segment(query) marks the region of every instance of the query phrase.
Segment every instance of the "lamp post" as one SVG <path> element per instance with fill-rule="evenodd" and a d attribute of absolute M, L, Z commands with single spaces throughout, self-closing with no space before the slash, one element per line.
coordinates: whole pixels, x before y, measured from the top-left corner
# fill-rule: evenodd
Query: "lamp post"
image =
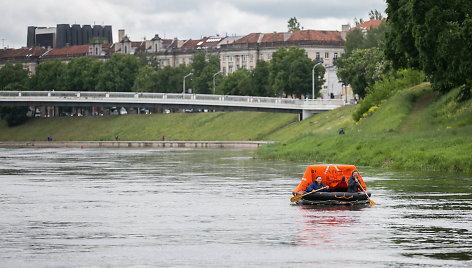
<path fill-rule="evenodd" d="M 221 73 L 223 72 L 221 71 L 218 72 L 213 75 L 213 94 L 215 94 L 215 79 L 216 75 L 220 74 Z"/>
<path fill-rule="evenodd" d="M 181 93 L 185 94 L 185 88 L 186 90 L 185 85 L 185 79 L 189 76 L 193 75 L 193 73 L 188 73 L 190 74 L 185 75 L 183 79 L 183 92 Z"/>
<path fill-rule="evenodd" d="M 319 65 L 320 64 L 322 63 L 320 62 L 319 62 L 315 64 L 312 70 L 312 100 L 314 100 L 314 95 L 315 97 L 314 93 L 315 91 L 314 92 L 315 84 L 315 77 L 314 73 L 315 71 L 315 67 Z"/>

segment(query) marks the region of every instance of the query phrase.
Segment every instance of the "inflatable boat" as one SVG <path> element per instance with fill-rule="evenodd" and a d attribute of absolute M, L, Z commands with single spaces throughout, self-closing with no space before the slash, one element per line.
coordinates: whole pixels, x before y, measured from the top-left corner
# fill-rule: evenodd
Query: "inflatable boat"
<path fill-rule="evenodd" d="M 303 197 L 300 200 L 296 201 L 296 204 L 303 205 L 356 205 L 369 204 L 370 202 L 365 192 L 360 192 L 355 193 L 345 192 L 316 192 L 307 195 Z M 368 195 L 371 196 L 371 192 L 367 192 Z"/>
<path fill-rule="evenodd" d="M 353 165 L 309 165 L 306 169 L 302 179 L 297 187 L 293 190 L 293 194 L 297 197 L 292 198 L 291 201 L 302 205 L 318 205 L 322 204 L 331 205 L 336 205 L 373 204 L 373 201 L 370 199 L 371 193 L 367 192 L 367 188 L 360 173 L 358 177 L 360 183 L 358 192 L 347 192 L 348 185 L 347 182 L 353 171 L 358 169 Z M 318 176 L 321 176 L 323 185 L 329 186 L 329 191 L 320 191 L 309 193 L 304 192 L 308 186 L 313 183 Z M 301 198 L 297 195 L 302 195 Z"/>

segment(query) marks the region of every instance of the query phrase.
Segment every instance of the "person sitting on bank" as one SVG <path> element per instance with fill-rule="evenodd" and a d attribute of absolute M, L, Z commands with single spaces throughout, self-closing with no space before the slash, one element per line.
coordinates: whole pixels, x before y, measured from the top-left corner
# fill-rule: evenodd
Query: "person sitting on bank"
<path fill-rule="evenodd" d="M 357 176 L 359 176 L 359 174 L 357 170 L 353 170 L 349 179 L 348 180 L 348 187 L 347 192 L 361 192 L 362 190 L 360 187 L 361 179 Z"/>
<path fill-rule="evenodd" d="M 315 190 L 319 190 L 318 192 L 327 192 L 329 188 L 329 186 L 325 186 L 327 187 L 321 190 L 318 189 L 325 187 L 322 182 L 322 180 L 321 176 L 317 176 L 315 179 L 315 182 L 314 182 L 307 187 L 306 190 L 307 193 Z"/>
<path fill-rule="evenodd" d="M 344 131 L 343 128 L 341 128 L 338 133 L 340 135 L 346 134 L 345 133 Z"/>

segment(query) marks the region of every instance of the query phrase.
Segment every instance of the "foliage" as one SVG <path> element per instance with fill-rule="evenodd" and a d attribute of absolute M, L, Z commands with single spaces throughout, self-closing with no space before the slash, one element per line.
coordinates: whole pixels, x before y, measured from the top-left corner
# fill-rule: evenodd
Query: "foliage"
<path fill-rule="evenodd" d="M 345 45 L 345 53 L 334 62 L 338 69 L 337 73 L 338 77 L 343 84 L 350 84 L 354 93 L 359 95 L 360 98 L 365 97 L 365 91 L 368 86 L 372 85 L 381 78 L 382 74 L 388 73 L 391 68 L 390 62 L 386 60 L 383 51 L 385 44 L 385 33 L 389 31 L 389 26 L 385 23 L 381 23 L 379 27 L 369 29 L 364 34 L 358 27 L 347 35 Z M 372 15 L 382 16 L 379 12 L 371 11 Z"/>
<path fill-rule="evenodd" d="M 270 64 L 269 79 L 269 84 L 274 91 L 275 95 L 280 96 L 283 94 L 300 97 L 303 95 L 311 95 L 312 89 L 312 70 L 317 62 L 312 60 L 305 54 L 305 50 L 297 47 L 292 46 L 288 50 L 283 46 L 273 53 Z M 315 97 L 319 95 L 321 88 L 324 83 L 324 76 L 325 70 L 322 65 L 318 65 L 315 69 Z"/>
<path fill-rule="evenodd" d="M 4 67 L 0 69 L 0 90 L 26 90 L 28 86 L 28 70 L 25 70 L 21 64 L 14 65 L 10 63 L 6 63 Z"/>
<path fill-rule="evenodd" d="M 258 96 L 275 96 L 270 87 L 269 83 L 270 63 L 266 61 L 261 61 L 257 62 L 256 67 L 252 72 L 253 95 Z"/>
<path fill-rule="evenodd" d="M 58 59 L 57 60 L 44 62 L 40 64 L 36 67 L 35 74 L 31 78 L 31 87 L 30 85 L 31 90 L 45 91 L 56 90 L 65 90 L 65 83 L 64 74 L 67 66 Z"/>
<path fill-rule="evenodd" d="M 252 91 L 251 76 L 251 72 L 245 69 L 241 69 L 229 74 L 221 83 L 218 88 L 220 93 L 227 95 L 252 95 L 253 89 Z"/>
<path fill-rule="evenodd" d="M 0 118 L 6 121 L 8 126 L 10 127 L 19 125 L 27 121 L 27 117 L 28 107 L 0 107 Z"/>
<path fill-rule="evenodd" d="M 337 74 L 340 80 L 345 84 L 350 84 L 354 93 L 359 95 L 361 99 L 364 98 L 366 94 L 366 88 L 374 83 L 381 78 L 384 73 L 387 73 L 390 68 L 389 62 L 385 60 L 382 52 L 379 48 L 373 47 L 374 48 L 362 49 L 356 49 L 348 56 L 339 58 L 336 62 L 338 69 Z"/>
<path fill-rule="evenodd" d="M 192 62 L 191 66 L 193 71 L 193 81 L 191 84 L 193 87 L 193 93 L 202 94 L 207 94 L 212 93 L 213 85 L 213 75 L 220 70 L 219 65 L 219 57 L 216 55 L 212 55 L 201 52 L 193 55 Z"/>
<path fill-rule="evenodd" d="M 345 47 L 345 56 L 349 55 L 356 49 L 366 49 L 375 47 L 378 48 L 383 49 L 385 45 L 385 36 L 388 31 L 390 27 L 384 22 L 382 22 L 379 27 L 375 28 L 371 28 L 364 33 L 361 29 L 357 28 L 353 30 L 346 36 Z"/>
<path fill-rule="evenodd" d="M 132 55 L 123 55 L 116 53 L 112 55 L 112 57 L 101 66 L 99 76 L 99 81 L 96 87 L 97 91 L 113 91 L 122 92 L 131 91 L 133 85 L 139 70 L 140 65 L 141 65 L 138 59 Z"/>
<path fill-rule="evenodd" d="M 140 62 L 142 66 L 146 66 L 150 67 L 155 70 L 158 70 L 160 66 L 159 63 L 159 62 L 155 56 L 151 54 L 152 55 L 143 52 L 139 52 L 135 54 L 135 56 Z"/>
<path fill-rule="evenodd" d="M 409 69 L 405 69 L 387 74 L 382 76 L 382 78 L 377 81 L 371 86 L 367 87 L 367 94 L 365 98 L 359 102 L 356 110 L 352 115 L 354 120 L 358 121 L 364 117 L 364 115 L 371 107 L 378 106 L 385 100 L 392 96 L 396 91 L 404 89 L 419 84 L 424 81 L 425 77 L 420 71 Z"/>
<path fill-rule="evenodd" d="M 472 7 L 469 0 L 443 0 L 437 1 L 415 0 L 387 0 L 387 11 L 392 30 L 387 36 L 386 56 L 393 61 L 396 68 L 408 66 L 421 69 L 430 78 L 433 88 L 441 92 L 445 92 L 462 85 L 466 85 L 463 90 L 467 92 L 472 87 L 472 52 L 471 48 L 472 40 Z"/>
<path fill-rule="evenodd" d="M 287 24 L 288 30 L 288 31 L 292 31 L 301 30 L 300 25 L 300 24 L 297 19 L 296 17 L 293 17 L 288 20 L 288 26 Z"/>
<path fill-rule="evenodd" d="M 96 86 L 99 80 L 99 72 L 103 63 L 103 62 L 97 59 L 83 56 L 79 58 L 72 59 L 67 65 L 63 66 L 65 69 L 63 74 L 64 76 L 63 85 L 64 85 L 63 89 L 73 91 L 92 91 L 96 90 Z"/>

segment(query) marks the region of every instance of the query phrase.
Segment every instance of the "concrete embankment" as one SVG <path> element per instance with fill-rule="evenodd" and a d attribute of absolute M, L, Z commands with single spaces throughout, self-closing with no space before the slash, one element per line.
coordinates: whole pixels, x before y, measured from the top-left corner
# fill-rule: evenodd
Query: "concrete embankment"
<path fill-rule="evenodd" d="M 84 148 L 91 147 L 96 148 L 100 147 L 107 148 L 123 148 L 144 147 L 148 148 L 152 147 L 183 148 L 240 148 L 255 149 L 264 144 L 271 143 L 271 141 L 30 141 L 26 142 L 0 142 L 0 147 L 39 147 L 44 148 L 51 147 L 69 147 L 73 148 L 75 147 Z"/>

